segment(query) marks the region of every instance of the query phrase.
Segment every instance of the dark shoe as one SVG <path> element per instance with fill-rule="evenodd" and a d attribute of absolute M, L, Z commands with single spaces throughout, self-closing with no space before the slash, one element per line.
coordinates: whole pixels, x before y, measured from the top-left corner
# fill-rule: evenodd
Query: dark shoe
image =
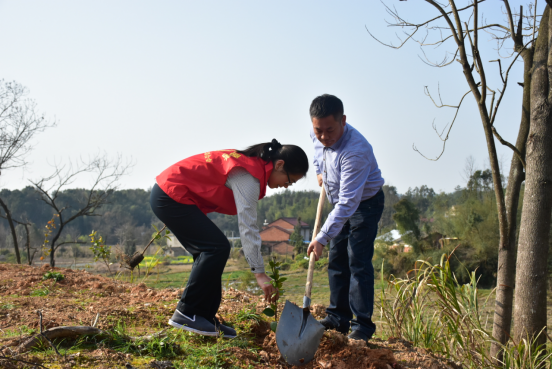
<path fill-rule="evenodd" d="M 196 315 L 189 317 L 177 310 L 176 309 L 172 317 L 169 321 L 169 325 L 181 329 L 195 333 L 207 336 L 218 336 L 219 334 L 218 330 L 215 329 L 215 325 L 211 323 L 206 319 L 198 315 Z"/>
<path fill-rule="evenodd" d="M 317 321 L 324 326 L 325 330 L 335 330 L 343 334 L 347 334 L 349 330 L 341 329 L 333 324 L 331 321 L 326 318 L 324 318 L 320 320 Z"/>
<path fill-rule="evenodd" d="M 348 338 L 352 340 L 360 340 L 366 342 L 369 340 L 369 337 L 360 331 L 358 330 L 354 330 L 353 332 L 348 335 Z"/>
<path fill-rule="evenodd" d="M 237 337 L 237 335 L 236 330 L 228 326 L 226 326 L 218 322 L 217 327 L 220 333 L 223 333 L 223 337 L 225 338 L 229 338 L 231 339 Z"/>

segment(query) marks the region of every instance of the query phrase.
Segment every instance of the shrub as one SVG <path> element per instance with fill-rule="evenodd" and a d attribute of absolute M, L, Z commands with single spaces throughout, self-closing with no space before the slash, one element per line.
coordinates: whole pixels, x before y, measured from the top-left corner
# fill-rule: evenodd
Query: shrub
<path fill-rule="evenodd" d="M 320 258 L 319 260 L 315 262 L 315 269 L 319 270 L 323 270 L 324 268 L 328 266 L 328 259 L 326 258 Z"/>
<path fill-rule="evenodd" d="M 301 259 L 295 259 L 297 260 L 293 267 L 293 269 L 308 269 L 309 264 L 309 260 L 303 258 Z"/>
<path fill-rule="evenodd" d="M 290 270 L 291 266 L 292 265 L 288 262 L 283 262 L 280 266 L 280 270 L 284 271 L 286 270 Z"/>

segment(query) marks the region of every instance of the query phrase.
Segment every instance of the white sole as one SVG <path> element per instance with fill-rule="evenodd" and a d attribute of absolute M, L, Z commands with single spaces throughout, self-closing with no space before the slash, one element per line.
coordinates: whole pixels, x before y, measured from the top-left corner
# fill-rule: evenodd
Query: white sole
<path fill-rule="evenodd" d="M 181 329 L 205 336 L 210 336 L 214 337 L 219 336 L 219 332 L 210 332 L 197 330 L 184 325 L 179 324 L 175 322 L 170 319 L 168 323 L 170 325 L 176 328 Z"/>

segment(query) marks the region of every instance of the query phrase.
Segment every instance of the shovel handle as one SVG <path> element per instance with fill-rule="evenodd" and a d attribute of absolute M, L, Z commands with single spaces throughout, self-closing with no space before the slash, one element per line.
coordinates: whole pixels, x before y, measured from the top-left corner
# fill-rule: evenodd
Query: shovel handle
<path fill-rule="evenodd" d="M 313 277 L 315 262 L 315 254 L 313 251 L 310 255 L 306 286 L 305 295 L 303 303 L 303 308 L 309 308 L 311 301 L 311 294 Z M 321 191 L 318 204 L 313 234 L 312 241 L 315 240 L 318 233 L 321 227 L 321 217 L 326 195 L 324 186 L 323 184 Z"/>

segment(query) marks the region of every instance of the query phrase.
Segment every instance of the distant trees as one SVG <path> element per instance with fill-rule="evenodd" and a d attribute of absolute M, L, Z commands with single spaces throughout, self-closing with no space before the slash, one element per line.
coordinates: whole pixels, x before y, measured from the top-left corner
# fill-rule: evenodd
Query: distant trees
<path fill-rule="evenodd" d="M 37 134 L 56 124 L 52 121 L 49 121 L 42 115 L 38 113 L 35 101 L 26 97 L 28 94 L 27 88 L 16 82 L 7 82 L 0 79 L 0 175 L 7 169 L 21 167 L 27 164 L 26 160 L 27 156 L 33 147 L 33 140 Z M 0 206 L 3 210 L 11 231 L 17 263 L 21 263 L 21 258 L 16 230 L 15 222 L 12 212 L 0 196 Z M 22 219 L 18 223 L 25 224 L 29 224 Z M 28 228 L 27 229 L 27 240 L 29 239 Z"/>
<path fill-rule="evenodd" d="M 83 216 L 96 216 L 100 215 L 97 211 L 108 202 L 109 198 L 117 188 L 119 179 L 129 171 L 131 164 L 123 161 L 120 156 L 113 160 L 109 159 L 106 155 L 97 155 L 87 160 L 80 160 L 74 164 L 70 163 L 65 166 L 56 167 L 54 172 L 51 176 L 32 182 L 42 201 L 53 210 L 55 227 L 52 233 L 52 238 L 49 243 L 50 266 L 55 267 L 55 254 L 58 248 L 64 244 L 77 243 L 78 241 L 72 241 L 58 242 L 62 233 L 68 224 Z M 91 188 L 83 192 L 64 191 L 77 177 L 88 174 L 92 180 Z M 70 208 L 67 204 L 66 197 L 75 196 L 74 203 L 78 204 L 76 208 Z"/>
<path fill-rule="evenodd" d="M 416 239 L 420 238 L 419 220 L 420 216 L 420 212 L 410 200 L 406 198 L 403 198 L 393 206 L 395 213 L 393 216 L 393 218 L 397 225 L 398 229 L 402 234 L 406 234 L 408 232 L 412 232 Z"/>

